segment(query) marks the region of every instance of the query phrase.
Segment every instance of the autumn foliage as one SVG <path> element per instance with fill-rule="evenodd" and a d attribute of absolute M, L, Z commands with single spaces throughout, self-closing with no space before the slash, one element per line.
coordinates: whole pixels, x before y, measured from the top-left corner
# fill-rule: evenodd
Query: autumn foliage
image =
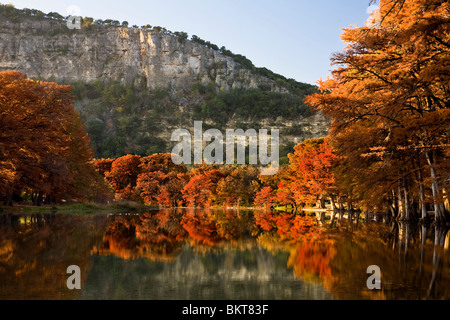
<path fill-rule="evenodd" d="M 316 218 L 312 216 L 303 216 L 293 213 L 281 212 L 277 213 L 266 211 L 258 211 L 254 213 L 256 223 L 263 231 L 276 233 L 282 240 L 286 240 L 296 242 L 304 240 L 309 240 L 320 235 L 321 231 L 316 222 Z"/>
<path fill-rule="evenodd" d="M 177 207 L 184 206 L 191 207 L 232 206 L 253 205 L 257 191 L 263 187 L 263 183 L 258 178 L 259 170 L 251 166 L 242 166 L 238 167 L 203 165 L 194 167 L 189 170 L 183 165 L 175 165 L 171 159 L 171 154 L 156 154 L 145 157 L 134 155 L 128 155 L 115 159 L 99 159 L 94 162 L 97 170 L 111 186 L 114 190 L 116 200 L 126 200 L 139 201 L 149 205 L 165 207 Z"/>
<path fill-rule="evenodd" d="M 449 106 L 450 60 L 450 3 L 443 0 L 381 0 L 380 5 L 380 20 L 365 26 L 345 28 L 341 38 L 347 45 L 343 51 L 333 55 L 332 62 L 335 67 L 330 78 L 319 81 L 319 92 L 308 96 L 306 101 L 311 107 L 324 113 L 331 121 L 329 137 L 300 142 L 288 157 L 290 162 L 282 166 L 275 176 L 260 176 L 256 166 L 226 166 L 204 165 L 189 167 L 173 164 L 170 154 L 156 154 L 144 157 L 130 154 L 116 159 L 100 159 L 93 161 L 89 141 L 79 116 L 73 107 L 71 88 L 53 83 L 34 81 L 17 71 L 0 72 L 0 196 L 6 204 L 11 204 L 13 196 L 28 196 L 36 204 L 59 201 L 65 198 L 96 198 L 107 193 L 108 186 L 114 191 L 116 200 L 130 200 L 163 207 L 196 207 L 257 205 L 267 210 L 278 205 L 289 207 L 295 212 L 301 207 L 324 207 L 329 199 L 333 209 L 344 210 L 344 203 L 350 213 L 356 208 L 365 212 L 381 213 L 405 220 L 427 219 L 431 214 L 437 222 L 449 221 L 450 163 L 450 110 Z M 296 232 L 296 223 L 284 224 L 281 216 L 259 217 L 263 229 L 275 225 L 280 232 Z"/>
<path fill-rule="evenodd" d="M 92 153 L 90 142 L 80 118 L 73 106 L 73 98 L 70 86 L 64 86 L 49 82 L 42 82 L 29 79 L 23 74 L 18 71 L 0 72 L 0 195 L 6 205 L 12 205 L 13 195 L 30 197 L 35 205 L 39 205 L 45 202 L 50 203 L 58 202 L 65 198 L 91 199 L 107 190 L 103 182 L 99 177 L 91 161 Z"/>
<path fill-rule="evenodd" d="M 307 141 L 295 147 L 294 153 L 289 156 L 291 163 L 281 167 L 277 175 L 271 176 L 260 175 L 260 170 L 255 166 L 218 166 L 202 164 L 188 169 L 185 165 L 174 165 L 169 154 L 155 154 L 151 156 L 143 157 L 136 155 L 128 155 L 115 159 L 99 159 L 95 161 L 95 166 L 100 174 L 107 180 L 114 190 L 116 200 L 127 200 L 140 201 L 146 204 L 164 207 L 204 207 L 223 206 L 227 207 L 240 206 L 255 206 L 267 209 L 277 205 L 291 205 L 295 206 L 306 203 L 314 205 L 318 198 L 324 198 L 335 192 L 332 167 L 337 158 L 326 140 L 321 139 Z"/>
<path fill-rule="evenodd" d="M 290 174 L 288 178 L 279 185 L 282 187 L 279 195 L 285 202 L 291 197 L 297 204 L 308 203 L 314 204 L 318 199 L 323 200 L 328 196 L 335 192 L 333 167 L 338 158 L 334 152 L 326 139 L 311 139 L 295 146 L 293 154 L 289 155 L 290 163 Z"/>
<path fill-rule="evenodd" d="M 255 205 L 267 209 L 280 205 L 292 208 L 294 212 L 304 206 L 325 208 L 329 200 L 332 208 L 341 212 L 346 208 L 351 213 L 355 210 L 384 214 L 405 220 L 426 219 L 432 214 L 437 221 L 449 221 L 450 153 L 449 129 L 450 125 L 449 95 L 450 65 L 450 33 L 449 2 L 441 0 L 398 0 L 380 2 L 381 20 L 364 26 L 344 29 L 342 40 L 348 44 L 342 52 L 334 54 L 332 61 L 335 67 L 331 78 L 319 82 L 319 93 L 310 95 L 306 100 L 309 105 L 322 112 L 331 119 L 330 133 L 328 137 L 303 141 L 297 145 L 289 156 L 289 164 L 281 166 L 278 174 L 271 176 L 260 176 L 254 166 L 195 166 L 190 169 L 174 166 L 169 155 L 156 155 L 138 160 L 138 156 L 127 156 L 119 161 L 136 161 L 124 170 L 114 172 L 114 162 L 108 172 L 109 160 L 103 160 L 97 166 L 114 188 L 117 198 L 132 199 L 166 207 L 182 205 L 192 207 Z M 260 217 L 264 229 L 277 224 L 280 230 L 285 230 L 279 217 Z M 3 175 L 8 176 L 7 164 Z M 289 232 L 296 229 L 291 224 Z"/>
<path fill-rule="evenodd" d="M 276 199 L 276 196 L 274 195 L 274 191 L 271 186 L 267 186 L 261 189 L 256 195 L 254 202 L 257 205 L 261 205 L 267 208 L 268 207 L 275 203 Z"/>
<path fill-rule="evenodd" d="M 332 118 L 330 141 L 337 153 L 342 158 L 336 172 L 339 187 L 349 196 L 357 200 L 366 210 L 379 211 L 387 210 L 404 220 L 414 220 L 419 216 L 426 219 L 427 211 L 433 211 L 437 220 L 441 221 L 450 219 L 444 205 L 448 200 L 450 163 L 449 158 L 449 135 L 450 119 L 449 96 L 450 70 L 450 5 L 448 1 L 438 0 L 413 0 L 391 1 L 380 1 L 381 24 L 373 29 L 367 26 L 343 29 L 342 40 L 348 44 L 343 52 L 335 54 L 332 61 L 336 67 L 331 78 L 319 82 L 321 92 L 307 98 L 308 103 Z"/>

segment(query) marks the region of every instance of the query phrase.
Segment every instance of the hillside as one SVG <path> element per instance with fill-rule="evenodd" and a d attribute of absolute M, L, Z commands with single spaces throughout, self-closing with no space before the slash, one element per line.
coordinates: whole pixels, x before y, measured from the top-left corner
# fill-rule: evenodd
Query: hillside
<path fill-rule="evenodd" d="M 0 5 L 0 70 L 20 70 L 32 78 L 73 85 L 76 98 L 76 108 L 80 113 L 90 135 L 97 157 L 115 157 L 128 153 L 144 155 L 159 152 L 167 152 L 171 150 L 170 135 L 176 128 L 192 128 L 194 120 L 203 120 L 207 127 L 243 129 L 279 128 L 284 155 L 294 144 L 310 138 L 326 135 L 328 123 L 320 114 L 315 114 L 302 102 L 305 96 L 315 91 L 317 87 L 287 79 L 264 68 L 256 68 L 247 58 L 204 40 L 195 35 L 190 38 L 185 32 L 171 32 L 161 27 L 141 26 L 129 27 L 127 22 L 82 18 L 81 29 L 69 29 L 65 18 L 56 13 L 46 13 L 30 9 L 19 10 L 7 5 Z"/>

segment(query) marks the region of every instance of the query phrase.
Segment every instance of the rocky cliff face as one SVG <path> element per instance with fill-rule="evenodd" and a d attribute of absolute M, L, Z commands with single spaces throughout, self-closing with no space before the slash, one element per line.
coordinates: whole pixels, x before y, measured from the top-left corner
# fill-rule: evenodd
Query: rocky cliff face
<path fill-rule="evenodd" d="M 251 128 L 280 129 L 280 140 L 283 145 L 292 145 L 306 139 L 321 137 L 327 134 L 328 122 L 321 114 L 311 113 L 302 101 L 305 96 L 316 89 L 312 86 L 291 81 L 264 69 L 254 68 L 250 61 L 237 59 L 236 55 L 217 50 L 210 46 L 162 29 L 132 28 L 95 23 L 83 24 L 81 29 L 69 29 L 64 18 L 31 10 L 27 12 L 0 5 L 0 71 L 19 70 L 31 78 L 75 85 L 77 100 L 75 104 L 80 113 L 90 135 L 97 157 L 116 157 L 126 153 L 146 154 L 156 152 L 167 152 L 171 151 L 170 138 L 174 129 L 192 127 L 195 120 L 202 120 L 210 127 L 225 129 Z"/>
<path fill-rule="evenodd" d="M 69 29 L 64 21 L 58 21 L 50 19 L 23 19 L 15 22 L 6 20 L 1 22 L 0 37 L 0 70 L 18 69 L 33 78 L 50 79 L 61 82 L 83 81 L 88 82 L 100 79 L 104 81 L 115 80 L 125 83 L 131 83 L 138 78 L 146 82 L 146 86 L 151 89 L 162 87 L 189 89 L 193 82 L 199 81 L 204 84 L 214 80 L 221 88 L 227 89 L 239 87 L 254 88 L 262 85 L 281 90 L 270 79 L 254 74 L 249 70 L 242 67 L 230 57 L 221 54 L 217 51 L 188 40 L 181 40 L 173 34 L 142 29 L 93 25 L 87 28 Z"/>

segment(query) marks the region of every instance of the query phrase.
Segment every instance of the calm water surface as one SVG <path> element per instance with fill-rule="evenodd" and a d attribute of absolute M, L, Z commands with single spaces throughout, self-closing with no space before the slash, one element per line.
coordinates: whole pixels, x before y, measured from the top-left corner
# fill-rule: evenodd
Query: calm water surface
<path fill-rule="evenodd" d="M 302 217 L 286 213 L 270 214 L 261 212 L 226 210 L 162 210 L 141 214 L 118 215 L 94 214 L 82 216 L 53 214 L 18 215 L 0 214 L 0 299 L 84 299 L 217 300 L 241 299 L 256 300 L 399 299 L 450 299 L 450 256 L 448 248 L 449 233 L 435 228 L 391 223 L 368 223 L 343 220 L 335 221 L 331 227 L 328 221 L 322 227 L 315 217 Z M 81 290 L 68 290 L 66 283 L 69 276 L 66 272 L 69 265 L 78 265 L 81 271 Z M 381 268 L 381 290 L 369 290 L 366 283 L 369 276 L 367 267 L 375 264 Z"/>

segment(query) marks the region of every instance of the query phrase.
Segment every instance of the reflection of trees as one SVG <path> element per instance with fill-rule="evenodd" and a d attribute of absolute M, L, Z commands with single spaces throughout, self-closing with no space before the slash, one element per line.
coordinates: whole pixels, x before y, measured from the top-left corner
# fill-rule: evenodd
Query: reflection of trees
<path fill-rule="evenodd" d="M 19 294 L 16 298 L 73 298 L 78 293 L 66 290 L 66 267 L 75 264 L 81 266 L 83 281 L 89 267 L 91 252 L 117 256 L 127 259 L 144 258 L 148 260 L 166 262 L 175 260 L 182 265 L 189 264 L 194 275 L 197 268 L 192 263 L 198 263 L 208 270 L 216 270 L 216 253 L 227 259 L 218 261 L 225 267 L 234 265 L 237 260 L 232 257 L 239 252 L 246 252 L 243 256 L 249 263 L 256 258 L 253 254 L 262 248 L 284 261 L 297 278 L 310 282 L 322 284 L 338 299 L 449 299 L 450 291 L 447 285 L 450 281 L 450 260 L 448 248 L 449 235 L 448 227 L 437 227 L 433 225 L 413 225 L 402 223 L 362 223 L 349 229 L 347 224 L 319 229 L 314 218 L 285 213 L 271 213 L 230 210 L 171 210 L 167 209 L 138 215 L 116 215 L 107 219 L 100 216 L 40 215 L 19 216 L 15 215 L 0 215 L 0 298 L 11 298 L 16 290 Z M 382 273 L 382 290 L 369 291 L 366 286 L 366 268 L 371 265 L 379 265 Z M 190 242 L 192 249 L 187 257 L 181 253 L 186 254 L 186 242 Z M 261 221 L 271 221 L 266 229 Z M 207 264 L 202 264 L 208 256 L 212 257 Z M 257 236 L 259 246 L 252 240 Z M 258 264 L 266 269 L 270 265 Z"/>
<path fill-rule="evenodd" d="M 317 225 L 315 217 L 309 216 L 301 216 L 294 213 L 287 213 L 285 212 L 277 213 L 266 211 L 256 211 L 254 214 L 256 224 L 261 228 L 263 232 L 276 232 L 282 239 L 297 242 L 301 241 L 305 239 L 317 238 L 321 235 L 322 231 Z"/>
<path fill-rule="evenodd" d="M 433 268 L 430 282 L 428 287 L 427 296 L 431 298 L 439 298 L 439 288 L 436 288 L 437 284 L 436 282 L 442 272 L 443 266 L 445 263 L 445 250 L 448 250 L 450 234 L 448 225 L 439 224 L 434 225 L 434 240 L 433 259 L 432 257 L 433 264 Z M 422 236 L 423 238 L 427 231 L 427 226 L 422 226 Z M 423 250 L 424 244 L 421 247 L 421 266 L 422 268 L 423 256 Z M 450 276 L 448 276 L 448 277 L 450 281 Z"/>
<path fill-rule="evenodd" d="M 163 210 L 156 213 L 148 213 L 136 216 L 119 216 L 113 217 L 103 238 L 103 246 L 99 251 L 100 254 L 112 254 L 127 259 L 134 259 L 140 257 L 144 257 L 151 260 L 166 261 L 170 261 L 174 259 L 181 249 L 183 239 L 186 237 L 186 233 L 179 223 L 180 219 L 176 211 L 170 210 Z"/>
<path fill-rule="evenodd" d="M 255 213 L 255 221 L 260 226 L 262 233 L 258 239 L 261 245 L 270 251 L 276 251 L 281 250 L 291 252 L 287 264 L 288 268 L 293 268 L 294 275 L 302 280 L 312 282 L 324 284 L 328 288 L 334 280 L 330 264 L 336 255 L 336 250 L 334 242 L 318 228 L 315 217 L 297 215 L 293 213 L 278 213 L 259 211 Z"/>
<path fill-rule="evenodd" d="M 222 239 L 217 230 L 215 223 L 209 219 L 206 213 L 196 213 L 192 214 L 184 214 L 181 224 L 185 230 L 189 233 L 190 238 L 196 241 L 200 244 L 205 245 L 209 245 L 213 246 L 219 243 Z"/>
<path fill-rule="evenodd" d="M 330 240 L 319 241 L 311 241 L 307 240 L 297 246 L 295 250 L 291 254 L 288 261 L 288 267 L 292 267 L 294 271 L 294 275 L 307 281 L 318 282 L 323 283 L 326 288 L 329 288 L 334 280 L 331 268 L 331 260 L 334 259 L 337 253 L 334 242 Z"/>
<path fill-rule="evenodd" d="M 81 268 L 81 278 L 83 283 L 90 265 L 91 250 L 100 243 L 103 221 L 102 217 L 60 215 L 52 214 L 12 215 L 0 215 L 0 299 L 67 299 L 76 298 L 80 291 L 72 291 L 67 289 L 66 282 L 69 275 L 66 274 L 67 267 L 75 264 Z"/>
<path fill-rule="evenodd" d="M 224 241 L 235 243 L 241 239 L 250 238 L 256 231 L 252 212 L 233 210 L 197 210 L 193 209 L 183 210 L 166 209 L 136 216 L 116 216 L 112 218 L 103 239 L 104 245 L 97 253 L 104 254 L 111 254 L 119 256 L 125 259 L 132 259 L 140 257 L 163 261 L 172 261 L 180 251 L 186 241 L 190 241 L 191 245 L 195 247 L 216 247 Z"/>
<path fill-rule="evenodd" d="M 239 239 L 251 237 L 253 235 L 257 232 L 257 228 L 255 224 L 253 213 L 248 211 L 243 211 L 231 209 L 224 210 L 211 211 L 208 215 L 211 220 L 214 221 L 219 236 L 229 241 L 235 241 Z"/>
<path fill-rule="evenodd" d="M 441 271 L 450 269 L 450 259 L 448 251 L 443 248 L 448 240 L 448 229 L 433 227 L 427 234 L 426 229 L 409 224 L 398 224 L 390 225 L 379 223 L 364 223 L 350 229 L 345 225 L 329 228 L 318 236 L 286 237 L 293 234 L 291 230 L 296 218 L 281 214 L 264 215 L 261 211 L 255 214 L 256 222 L 260 225 L 262 232 L 258 239 L 261 245 L 271 252 L 282 250 L 290 252 L 288 267 L 292 268 L 295 275 L 304 280 L 321 283 L 338 299 L 449 299 L 450 290 L 446 284 L 450 283 L 450 273 Z M 365 272 L 370 265 L 379 265 L 382 273 L 382 290 L 369 290 L 365 284 L 369 275 Z M 281 216 L 284 220 L 282 225 L 278 221 Z M 425 235 L 420 236 L 419 231 L 425 231 Z"/>
<path fill-rule="evenodd" d="M 430 237 L 424 238 L 419 236 L 419 231 L 424 231 L 416 225 L 394 222 L 394 227 L 383 224 L 362 224 L 359 229 L 348 234 L 347 239 L 339 239 L 336 249 L 338 253 L 332 263 L 332 271 L 338 280 L 333 285 L 331 290 L 339 293 L 338 298 L 347 299 L 354 299 L 356 293 L 360 298 L 383 299 L 433 299 L 437 297 L 441 299 L 449 299 L 450 291 L 446 284 L 450 283 L 450 274 L 441 271 L 450 269 L 450 264 L 448 252 L 444 256 L 442 247 L 434 244 Z M 365 286 L 365 280 L 368 276 L 365 272 L 368 265 L 378 265 L 382 273 L 382 291 L 370 291 Z M 440 277 L 439 281 L 434 289 L 434 295 L 430 294 L 430 285 L 435 277 Z M 436 252 L 440 253 L 441 260 L 437 261 L 434 256 Z M 349 288 L 361 288 L 355 292 Z"/>
<path fill-rule="evenodd" d="M 337 253 L 335 241 L 323 235 L 321 239 L 314 238 L 305 234 L 297 239 L 299 241 L 288 240 L 284 238 L 279 234 L 274 232 L 263 232 L 258 238 L 258 242 L 267 250 L 276 253 L 282 251 L 289 252 L 289 257 L 287 263 L 287 268 L 292 268 L 295 276 L 304 281 L 322 284 L 325 288 L 330 289 L 336 276 L 331 267 L 331 261 L 336 258 Z"/>

